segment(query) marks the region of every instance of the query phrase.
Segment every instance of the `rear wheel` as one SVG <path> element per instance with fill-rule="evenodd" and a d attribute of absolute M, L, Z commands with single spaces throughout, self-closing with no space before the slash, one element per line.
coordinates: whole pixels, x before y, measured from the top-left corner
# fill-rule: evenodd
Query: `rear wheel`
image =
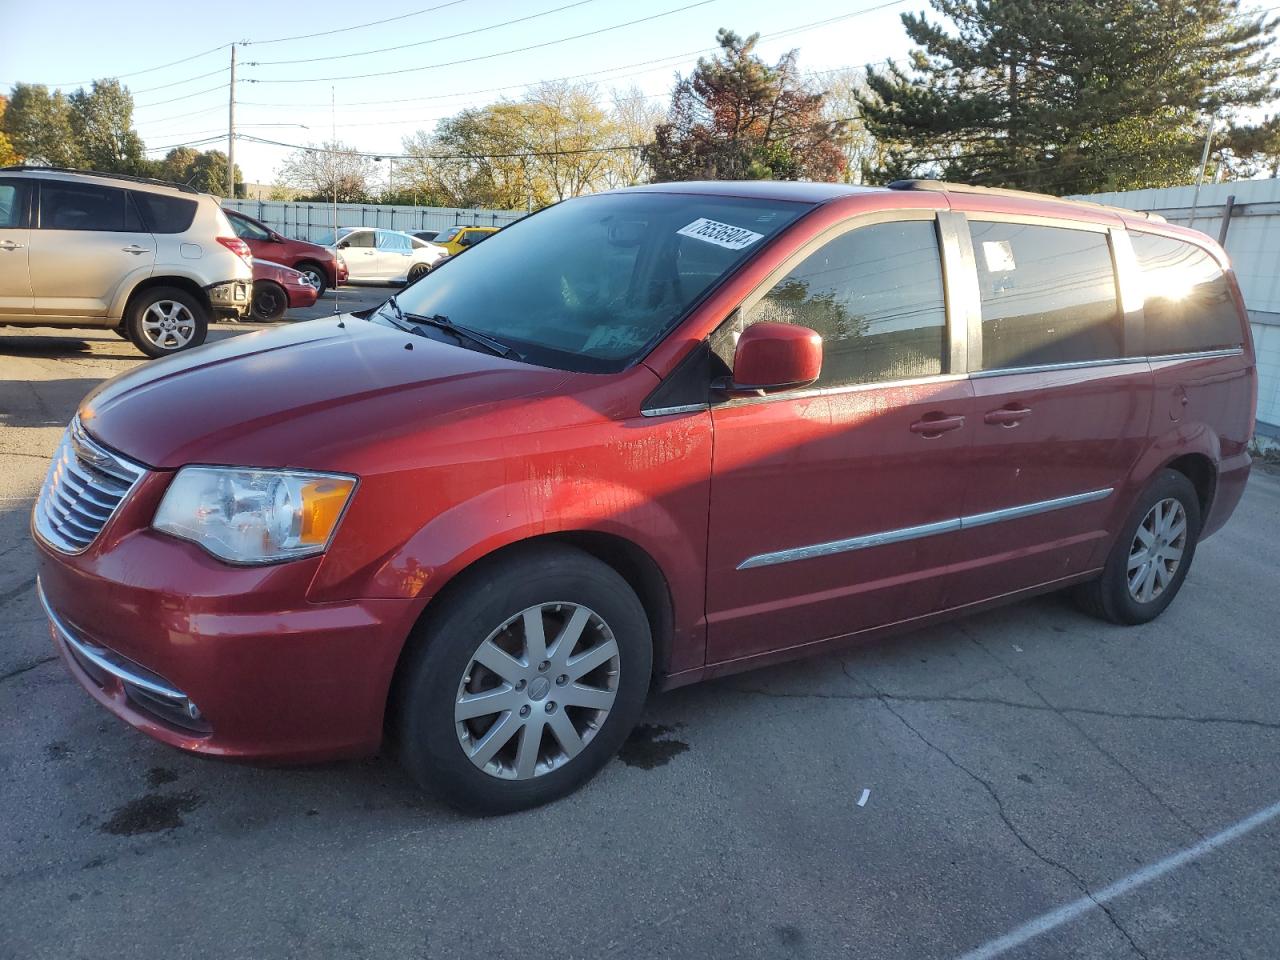
<path fill-rule="evenodd" d="M 1130 625 L 1148 622 L 1163 612 L 1177 594 L 1187 574 L 1194 555 L 1201 526 L 1200 504 L 1195 487 L 1185 475 L 1173 470 L 1163 470 L 1150 484 L 1139 499 L 1114 545 L 1099 579 L 1081 587 L 1077 594 L 1081 606 L 1089 613 L 1115 623 Z"/>
<path fill-rule="evenodd" d="M 317 297 L 323 296 L 327 289 L 327 275 L 322 267 L 312 262 L 302 262 L 297 265 L 295 269 L 302 273 L 307 282 L 317 290 Z"/>
<path fill-rule="evenodd" d="M 653 665 L 651 639 L 646 614 L 634 592 L 617 572 L 580 550 L 561 546 L 521 549 L 478 568 L 454 588 L 412 641 L 415 646 L 400 675 L 399 737 L 402 763 L 417 782 L 465 812 L 502 813 L 536 806 L 568 794 L 594 775 L 617 751 L 641 714 Z"/>
<path fill-rule="evenodd" d="M 277 283 L 267 280 L 263 280 L 254 282 L 251 306 L 251 315 L 253 319 L 261 321 L 274 321 L 280 319 L 288 309 L 288 297 L 286 291 Z"/>
<path fill-rule="evenodd" d="M 143 352 L 153 358 L 173 354 L 202 344 L 206 339 L 209 320 L 207 308 L 188 292 L 174 287 L 157 287 L 145 291 L 136 297 L 128 308 L 125 326 L 129 339 Z"/>

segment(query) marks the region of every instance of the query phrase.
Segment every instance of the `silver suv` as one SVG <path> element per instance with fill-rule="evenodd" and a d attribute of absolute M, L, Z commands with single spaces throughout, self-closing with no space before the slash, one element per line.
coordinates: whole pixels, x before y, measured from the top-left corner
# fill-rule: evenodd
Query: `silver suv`
<path fill-rule="evenodd" d="M 213 316 L 241 317 L 248 312 L 252 287 L 252 255 L 244 241 L 237 237 L 215 198 L 176 184 L 120 175 L 42 167 L 0 167 L 0 325 L 110 328 L 153 357 L 172 354 L 202 344 Z"/>

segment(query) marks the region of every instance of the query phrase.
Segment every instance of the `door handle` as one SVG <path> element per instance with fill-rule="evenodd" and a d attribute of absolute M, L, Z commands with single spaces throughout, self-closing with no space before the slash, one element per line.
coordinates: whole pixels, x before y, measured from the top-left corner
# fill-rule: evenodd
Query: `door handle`
<path fill-rule="evenodd" d="M 0 249 L 10 251 L 23 248 L 24 244 L 9 240 L 0 241 Z"/>
<path fill-rule="evenodd" d="M 1008 427 L 1017 426 L 1022 420 L 1031 415 L 1032 411 L 1028 408 L 1003 408 L 985 413 L 984 423 L 992 425 L 1000 425 Z"/>
<path fill-rule="evenodd" d="M 911 432 L 923 435 L 927 438 L 938 436 L 946 432 L 962 428 L 965 421 L 964 416 L 947 416 L 943 415 L 932 418 L 928 416 L 910 425 Z"/>
<path fill-rule="evenodd" d="M 150 252 L 149 248 L 142 247 L 137 245 L 131 245 L 122 248 L 123 252 L 138 255 Z"/>

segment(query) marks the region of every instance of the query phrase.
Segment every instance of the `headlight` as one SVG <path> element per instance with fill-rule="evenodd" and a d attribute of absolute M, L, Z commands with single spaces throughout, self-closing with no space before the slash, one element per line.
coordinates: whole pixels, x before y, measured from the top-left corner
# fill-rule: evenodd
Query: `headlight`
<path fill-rule="evenodd" d="M 276 562 L 322 553 L 327 547 L 357 482 L 350 476 L 293 471 L 257 470 L 211 467 L 185 467 L 179 471 L 165 494 L 153 521 L 153 528 L 196 543 L 215 556 L 232 563 L 263 563 Z"/>

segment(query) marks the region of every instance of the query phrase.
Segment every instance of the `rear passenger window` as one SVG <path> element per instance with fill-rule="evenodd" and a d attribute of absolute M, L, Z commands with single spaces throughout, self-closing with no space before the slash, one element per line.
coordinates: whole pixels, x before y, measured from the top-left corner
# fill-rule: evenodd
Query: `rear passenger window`
<path fill-rule="evenodd" d="M 811 328 L 822 336 L 824 353 L 820 387 L 889 381 L 942 374 L 947 356 L 945 299 L 937 237 L 934 221 L 906 221 L 865 226 L 838 236 L 807 257 L 750 309 L 742 326 L 764 321 L 791 323 Z"/>
<path fill-rule="evenodd" d="M 1243 328 L 1223 272 L 1214 258 L 1197 246 L 1177 239 L 1141 233 L 1130 233 L 1130 240 L 1144 281 L 1145 354 L 1153 356 L 1193 352 L 1240 346 L 1243 342 Z"/>
<path fill-rule="evenodd" d="M 126 190 L 84 184 L 68 183 L 44 180 L 40 190 L 40 225 L 42 229 L 115 232 L 136 232 L 143 228 Z"/>
<path fill-rule="evenodd" d="M 139 208 L 146 227 L 150 232 L 158 234 L 175 234 L 187 231 L 193 223 L 198 205 L 195 200 L 139 191 L 133 191 L 133 198 Z"/>
<path fill-rule="evenodd" d="M 971 232 L 981 294 L 982 336 L 982 369 L 991 370 L 1117 358 L 1122 356 L 1122 325 L 1108 235 L 1098 232 L 1012 223 L 971 221 Z"/>

